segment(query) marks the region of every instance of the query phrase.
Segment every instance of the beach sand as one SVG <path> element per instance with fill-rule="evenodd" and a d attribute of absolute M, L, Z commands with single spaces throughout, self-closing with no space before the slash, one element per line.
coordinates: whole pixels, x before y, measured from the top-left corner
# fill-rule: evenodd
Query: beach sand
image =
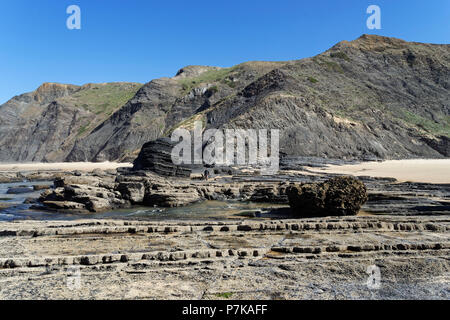
<path fill-rule="evenodd" d="M 410 181 L 413 182 L 436 183 L 450 183 L 450 159 L 413 159 L 411 160 L 391 160 L 380 162 L 365 162 L 353 165 L 330 165 L 325 168 L 310 168 L 311 171 L 323 173 L 332 173 L 345 174 L 357 176 L 386 177 L 396 178 L 400 182 Z"/>
<path fill-rule="evenodd" d="M 91 171 L 95 169 L 107 170 L 108 169 L 115 169 L 119 167 L 132 167 L 131 163 L 102 162 L 100 163 L 86 162 L 67 162 L 63 163 L 0 163 L 0 172 L 9 172 L 32 171 L 40 171 L 38 170 L 47 171 L 72 171 L 76 170 L 83 171 Z"/>
<path fill-rule="evenodd" d="M 319 174 L 330 173 L 345 174 L 357 176 L 386 177 L 390 177 L 395 178 L 401 182 L 405 181 L 431 183 L 450 183 L 450 159 L 414 159 L 410 160 L 389 160 L 381 162 L 363 162 L 358 164 L 346 165 L 329 165 L 324 168 L 309 167 L 308 169 L 310 174 L 318 173 Z M 102 163 L 86 162 L 68 162 L 64 163 L 0 163 L 0 172 L 47 171 L 72 171 L 76 170 L 83 171 L 91 171 L 95 169 L 107 170 L 108 169 L 115 169 L 119 167 L 132 167 L 132 163 L 100 162 Z"/>

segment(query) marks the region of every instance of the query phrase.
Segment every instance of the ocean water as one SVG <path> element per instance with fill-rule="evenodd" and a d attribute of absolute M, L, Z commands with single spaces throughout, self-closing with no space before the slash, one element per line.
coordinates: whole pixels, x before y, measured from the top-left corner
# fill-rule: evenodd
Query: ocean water
<path fill-rule="evenodd" d="M 169 208 L 155 207 L 146 207 L 136 206 L 124 209 L 119 209 L 97 213 L 77 213 L 58 211 L 59 212 L 43 210 L 31 209 L 32 204 L 23 204 L 27 198 L 38 198 L 40 194 L 43 190 L 27 193 L 14 195 L 6 193 L 10 187 L 41 185 L 52 185 L 52 181 L 43 181 L 41 182 L 23 182 L 0 184 L 0 204 L 8 204 L 7 208 L 0 208 L 0 221 L 29 220 L 66 220 L 89 219 L 128 219 L 151 220 L 178 220 L 203 219 L 207 220 L 222 219 L 253 218 L 257 219 L 276 218 L 280 218 L 287 217 L 289 213 L 286 210 L 288 206 L 284 205 L 266 204 L 245 202 L 229 201 L 206 201 L 182 207 Z"/>

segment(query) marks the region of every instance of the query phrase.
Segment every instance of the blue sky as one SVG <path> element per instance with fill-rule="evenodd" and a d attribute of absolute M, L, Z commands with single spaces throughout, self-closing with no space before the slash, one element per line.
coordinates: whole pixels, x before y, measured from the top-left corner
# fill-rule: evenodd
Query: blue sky
<path fill-rule="evenodd" d="M 80 84 L 92 82 L 132 81 L 145 83 L 157 77 L 172 76 L 182 67 L 191 64 L 212 65 L 225 67 L 252 60 L 283 60 L 298 59 L 315 55 L 327 49 L 341 40 L 352 40 L 364 33 L 373 33 L 400 38 L 411 41 L 438 43 L 449 43 L 450 33 L 450 0 L 387 0 L 327 0 L 207 0 L 161 1 L 143 0 L 15 0 L 1 2 L 0 11 L 0 104 L 18 94 L 34 90 L 43 82 L 54 82 Z M 369 30 L 366 26 L 367 15 L 366 10 L 371 3 L 381 7 L 381 30 Z M 81 30 L 68 30 L 66 26 L 67 15 L 66 8 L 70 5 L 78 5 L 81 9 Z"/>

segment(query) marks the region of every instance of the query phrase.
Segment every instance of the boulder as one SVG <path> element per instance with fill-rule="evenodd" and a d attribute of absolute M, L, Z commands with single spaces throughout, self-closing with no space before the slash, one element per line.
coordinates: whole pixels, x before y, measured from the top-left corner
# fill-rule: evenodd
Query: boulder
<path fill-rule="evenodd" d="M 300 184 L 295 184 L 288 187 L 286 191 L 291 209 L 293 214 L 300 217 L 346 216 L 356 215 L 361 207 L 367 200 L 367 191 L 365 185 L 360 181 L 352 177 L 337 177 L 322 183 Z"/>
<path fill-rule="evenodd" d="M 154 183 L 147 186 L 145 194 L 144 204 L 150 206 L 172 207 L 176 207 L 183 206 L 194 203 L 205 199 L 200 195 L 196 186 L 183 184 L 164 184 Z"/>
<path fill-rule="evenodd" d="M 134 161 L 133 170 L 148 170 L 164 176 L 189 177 L 192 170 L 186 166 L 182 165 L 176 165 L 173 163 L 171 153 L 173 148 L 177 143 L 168 138 L 161 138 L 154 141 L 151 141 L 144 144 L 138 156 Z"/>
<path fill-rule="evenodd" d="M 26 204 L 33 204 L 38 202 L 38 199 L 30 197 L 29 197 L 25 199 L 23 203 Z"/>
<path fill-rule="evenodd" d="M 112 203 L 112 202 L 107 199 L 99 197 L 94 197 L 92 196 L 87 199 L 85 206 L 86 208 L 87 209 L 92 212 L 99 212 L 109 210 L 114 208 L 115 207 Z"/>

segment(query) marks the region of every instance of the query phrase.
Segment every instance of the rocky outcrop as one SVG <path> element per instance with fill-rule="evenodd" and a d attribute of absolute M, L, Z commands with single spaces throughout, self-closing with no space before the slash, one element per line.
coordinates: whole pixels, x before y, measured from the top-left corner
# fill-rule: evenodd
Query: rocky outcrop
<path fill-rule="evenodd" d="M 6 194 L 20 194 L 33 192 L 33 188 L 27 187 L 11 187 L 7 190 Z"/>
<path fill-rule="evenodd" d="M 185 165 L 175 165 L 172 156 L 173 147 L 178 143 L 173 142 L 168 138 L 161 138 L 154 141 L 148 142 L 144 144 L 138 156 L 133 163 L 133 170 L 148 170 L 163 176 L 189 177 L 192 170 Z"/>
<path fill-rule="evenodd" d="M 185 206 L 196 202 L 208 200 L 231 200 L 276 203 L 287 203 L 286 189 L 288 184 L 284 182 L 270 182 L 240 181 L 236 182 L 214 181 L 200 181 L 161 176 L 149 171 L 134 171 L 130 170 L 116 176 L 108 175 L 101 176 L 97 175 L 73 175 L 69 174 L 55 179 L 54 184 L 54 189 L 44 191 L 38 200 L 45 208 L 96 212 L 129 206 L 134 204 L 147 206 L 174 207 Z"/>
<path fill-rule="evenodd" d="M 368 199 L 366 187 L 361 181 L 351 177 L 337 177 L 322 183 L 304 184 L 289 186 L 286 191 L 293 214 L 300 217 L 313 217 L 336 216 L 341 216 L 356 215 L 362 206 Z"/>
<path fill-rule="evenodd" d="M 0 180 L 4 183 L 30 181 L 42 181 L 43 187 L 48 187 L 47 181 L 54 180 L 54 189 L 47 190 L 42 194 L 40 205 L 45 201 L 61 201 L 55 204 L 45 203 L 44 208 L 84 211 L 90 211 L 86 206 L 90 197 L 98 198 L 97 191 L 105 194 L 108 199 L 106 210 L 133 205 L 158 206 L 171 207 L 188 205 L 195 202 L 207 200 L 232 200 L 278 204 L 282 204 L 287 209 L 285 213 L 289 215 L 287 190 L 289 186 L 297 186 L 314 183 L 316 185 L 336 175 L 330 174 L 313 174 L 302 169 L 302 165 L 315 167 L 323 165 L 323 160 L 314 163 L 315 159 L 308 158 L 303 160 L 289 162 L 279 174 L 270 177 L 260 176 L 234 168 L 227 170 L 214 170 L 211 179 L 207 181 L 196 179 L 196 174 L 190 179 L 160 176 L 150 171 L 134 171 L 129 168 L 121 168 L 117 170 L 104 170 L 63 172 L 55 170 L 41 171 L 0 172 Z M 387 214 L 408 215 L 443 215 L 450 214 L 450 185 L 412 182 L 399 182 L 392 178 L 379 178 L 367 176 L 357 176 L 358 180 L 362 181 L 368 190 L 368 200 L 361 209 L 364 214 L 383 215 Z M 79 185 L 92 188 L 84 197 L 73 197 L 65 187 Z M 40 209 L 34 200 L 26 201 Z M 69 204 L 75 198 L 80 205 Z M 111 201 L 111 195 L 118 201 Z M 228 170 L 233 170 L 233 175 L 229 174 Z M 83 187 L 79 190 L 87 190 Z"/>
<path fill-rule="evenodd" d="M 45 208 L 52 209 L 80 211 L 99 212 L 115 208 L 127 207 L 131 204 L 132 198 L 122 196 L 121 192 L 117 189 L 117 185 L 115 182 L 115 176 L 105 173 L 100 176 L 96 173 L 82 174 L 78 172 L 62 174 L 54 180 L 54 189 L 48 189 L 41 193 L 39 201 Z"/>
<path fill-rule="evenodd" d="M 66 209 L 80 211 L 100 212 L 106 210 L 128 206 L 130 202 L 124 199 L 119 191 L 105 187 L 93 187 L 86 185 L 81 185 L 71 184 L 51 190 L 47 190 L 41 194 L 39 201 L 45 206 L 52 209 Z"/>

